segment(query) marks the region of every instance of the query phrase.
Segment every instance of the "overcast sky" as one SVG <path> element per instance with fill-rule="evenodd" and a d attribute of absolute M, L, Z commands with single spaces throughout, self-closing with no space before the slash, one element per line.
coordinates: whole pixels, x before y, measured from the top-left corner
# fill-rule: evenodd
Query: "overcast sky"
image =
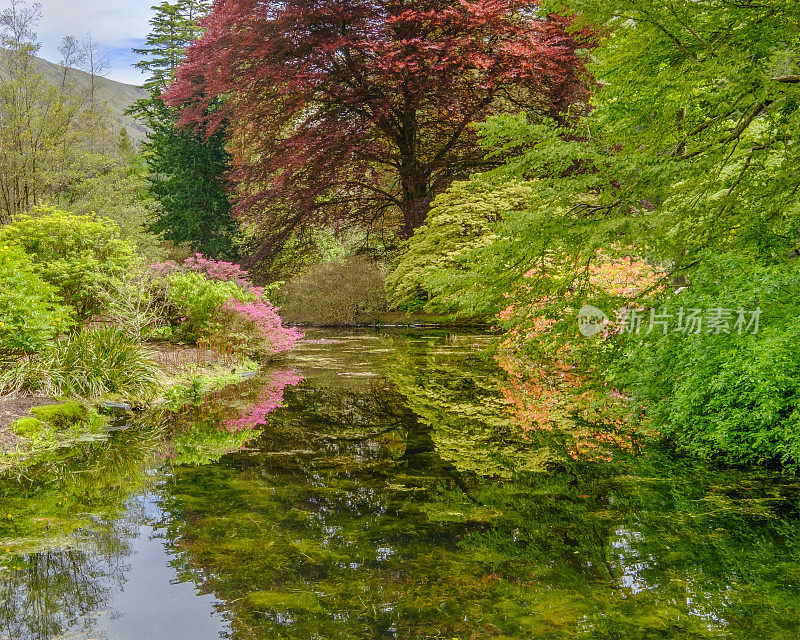
<path fill-rule="evenodd" d="M 142 83 L 144 78 L 139 71 L 130 65 L 137 60 L 131 53 L 131 48 L 141 45 L 149 30 L 150 6 L 157 4 L 157 0 L 39 0 L 42 7 L 43 18 L 37 31 L 42 45 L 40 56 L 52 61 L 58 61 L 59 57 L 57 50 L 61 38 L 67 34 L 82 38 L 91 30 L 92 36 L 103 48 L 111 59 L 111 70 L 108 76 L 115 80 L 137 85 Z M 7 0 L 0 0 L 0 6 L 7 7 Z"/>

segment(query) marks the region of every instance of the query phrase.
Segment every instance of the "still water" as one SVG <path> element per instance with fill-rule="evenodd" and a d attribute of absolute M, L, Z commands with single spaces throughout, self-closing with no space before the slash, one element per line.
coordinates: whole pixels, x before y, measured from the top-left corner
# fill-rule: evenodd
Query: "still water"
<path fill-rule="evenodd" d="M 797 481 L 769 471 L 749 472 L 681 459 L 652 447 L 616 452 L 611 461 L 582 461 L 559 450 L 559 439 L 524 436 L 510 418 L 504 375 L 485 351 L 487 336 L 438 332 L 316 332 L 281 365 L 239 388 L 225 390 L 189 412 L 113 433 L 107 442 L 82 444 L 0 483 L 0 639 L 16 640 L 413 639 L 794 639 L 800 637 L 800 492 Z"/>

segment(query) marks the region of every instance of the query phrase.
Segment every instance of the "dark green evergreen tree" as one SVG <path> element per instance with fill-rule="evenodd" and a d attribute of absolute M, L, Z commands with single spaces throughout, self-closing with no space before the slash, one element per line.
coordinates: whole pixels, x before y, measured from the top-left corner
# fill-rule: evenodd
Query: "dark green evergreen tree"
<path fill-rule="evenodd" d="M 133 51 L 143 59 L 135 65 L 150 74 L 143 86 L 149 91 L 150 97 L 137 102 L 130 110 L 151 129 L 144 146 L 151 191 L 161 205 L 151 229 L 167 240 L 178 243 L 187 243 L 194 249 L 214 258 L 234 259 L 238 258 L 234 238 L 239 227 L 232 218 L 229 200 L 227 174 L 230 157 L 226 149 L 227 135 L 224 127 L 207 139 L 203 131 L 186 127 L 176 128 L 181 107 L 168 107 L 161 98 L 161 94 L 171 81 L 185 54 L 186 47 L 203 31 L 198 21 L 208 10 L 208 0 L 178 0 L 153 6 L 155 14 L 150 22 L 152 29 L 143 47 Z"/>

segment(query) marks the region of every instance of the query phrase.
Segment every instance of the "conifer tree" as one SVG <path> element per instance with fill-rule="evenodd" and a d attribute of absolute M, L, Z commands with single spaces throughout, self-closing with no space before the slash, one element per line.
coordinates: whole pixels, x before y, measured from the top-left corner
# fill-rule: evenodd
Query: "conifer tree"
<path fill-rule="evenodd" d="M 134 66 L 150 73 L 143 86 L 150 92 L 150 98 L 139 100 L 130 111 L 149 126 L 150 132 L 144 146 L 148 168 L 151 192 L 162 205 L 151 228 L 164 238 L 177 243 L 187 243 L 194 249 L 214 258 L 237 258 L 233 238 L 238 228 L 231 216 L 226 175 L 230 158 L 226 150 L 227 136 L 224 127 L 207 139 L 203 131 L 197 128 L 176 126 L 181 112 L 181 106 L 168 107 L 161 98 L 161 93 L 172 80 L 175 72 L 182 61 L 187 46 L 201 34 L 200 20 L 207 11 L 207 0 L 177 0 L 172 2 L 166 1 L 153 7 L 155 14 L 150 23 L 152 30 L 145 42 L 145 46 L 133 51 L 144 58 Z"/>

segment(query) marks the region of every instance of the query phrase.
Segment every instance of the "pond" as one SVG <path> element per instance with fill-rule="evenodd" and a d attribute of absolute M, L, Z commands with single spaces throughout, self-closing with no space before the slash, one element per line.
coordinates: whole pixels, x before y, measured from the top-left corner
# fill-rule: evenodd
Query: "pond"
<path fill-rule="evenodd" d="M 736 470 L 680 458 L 651 447 L 617 451 L 610 461 L 583 460 L 559 450 L 558 440 L 523 435 L 510 417 L 503 373 L 486 351 L 488 335 L 430 330 L 311 332 L 286 362 L 237 389 L 219 393 L 185 415 L 116 431 L 104 442 L 87 442 L 2 481 L 0 494 L 0 640 L 391 639 L 589 639 L 800 638 L 800 491 L 797 481 L 774 472 Z"/>

